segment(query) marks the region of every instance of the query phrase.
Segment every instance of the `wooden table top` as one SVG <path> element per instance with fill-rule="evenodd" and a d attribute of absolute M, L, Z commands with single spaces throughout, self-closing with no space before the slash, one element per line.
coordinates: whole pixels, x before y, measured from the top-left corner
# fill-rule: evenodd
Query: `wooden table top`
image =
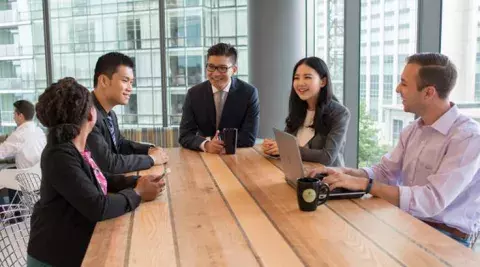
<path fill-rule="evenodd" d="M 254 148 L 238 149 L 236 155 L 225 155 L 221 156 L 196 152 L 178 148 L 167 149 L 170 159 L 168 166 L 172 170 L 167 179 L 167 188 L 155 201 L 143 203 L 133 212 L 97 224 L 82 266 L 295 266 L 480 266 L 480 256 L 448 237 L 378 197 L 354 200 L 331 200 L 313 212 L 301 212 L 298 207 L 295 190 L 286 183 L 278 160 L 266 158 Z M 163 173 L 163 167 L 154 167 L 142 173 Z"/>

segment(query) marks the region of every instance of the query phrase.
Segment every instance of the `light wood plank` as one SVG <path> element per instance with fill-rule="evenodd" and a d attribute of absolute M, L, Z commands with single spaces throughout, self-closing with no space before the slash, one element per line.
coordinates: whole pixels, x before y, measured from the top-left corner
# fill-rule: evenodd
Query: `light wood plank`
<path fill-rule="evenodd" d="M 171 196 L 170 201 L 172 213 L 171 217 L 174 223 L 174 231 L 178 246 L 179 266 L 260 266 L 246 238 L 243 234 L 233 215 L 222 198 L 198 152 L 181 149 L 173 149 L 168 151 L 170 158 L 169 167 L 172 171 L 168 178 Z"/>
<path fill-rule="evenodd" d="M 399 262 L 389 256 L 386 252 L 360 233 L 326 206 L 321 206 L 314 212 L 301 212 L 298 207 L 295 190 L 286 184 L 283 173 L 262 156 L 252 149 L 238 149 L 236 155 L 221 156 L 230 169 L 242 183 L 295 250 L 306 264 L 312 266 L 402 266 Z"/>
<path fill-rule="evenodd" d="M 218 155 L 202 153 L 202 157 L 226 200 L 232 210 L 260 260 L 264 266 L 302 266 L 304 265 L 286 241 L 275 228 L 260 208 Z"/>
<path fill-rule="evenodd" d="M 381 215 L 376 220 L 372 220 L 366 213 L 359 212 L 356 208 L 344 201 L 331 201 L 326 204 L 335 211 L 340 213 L 352 223 L 364 232 L 369 234 L 372 239 L 386 249 L 399 260 L 404 263 L 408 262 L 407 266 L 437 266 L 433 263 L 436 262 L 441 265 L 451 265 L 480 266 L 480 255 L 473 253 L 470 249 L 466 248 L 455 241 L 387 202 L 378 198 L 365 198 L 354 201 L 361 207 L 375 214 Z M 372 229 L 382 229 L 386 231 L 388 228 L 392 228 L 391 234 L 385 235 L 372 233 Z M 267 158 L 269 161 L 280 169 L 282 169 L 280 160 L 276 159 Z M 303 163 L 311 168 L 323 166 L 317 163 L 307 163 Z M 405 257 L 401 252 L 405 250 L 409 251 L 404 255 L 414 255 L 415 262 L 411 262 L 411 257 Z M 261 155 L 263 154 L 260 146 L 256 145 L 255 150 Z M 397 242 L 393 242 L 384 236 L 391 237 L 396 236 L 396 238 L 391 238 Z M 406 247 L 403 242 L 411 243 Z M 421 264 L 428 261 L 428 265 Z M 358 219 L 360 217 L 364 218 L 362 220 Z M 431 262 L 433 258 L 435 262 Z"/>
<path fill-rule="evenodd" d="M 379 198 L 354 200 L 355 203 L 397 231 L 403 234 L 410 239 L 414 240 L 420 246 L 424 248 L 453 266 L 480 266 L 480 255 L 475 253 L 471 250 L 461 245 L 454 240 L 426 224 L 413 217 L 407 213 L 397 208 L 392 208 L 391 204 Z"/>
<path fill-rule="evenodd" d="M 177 262 L 174 242 L 167 196 L 167 192 L 163 190 L 163 193 L 154 201 L 142 203 L 135 211 L 135 216 L 134 216 L 129 259 L 129 267 L 170 266 L 177 266 Z"/>
<path fill-rule="evenodd" d="M 388 225 L 364 210 L 353 202 L 346 200 L 332 200 L 327 202 L 327 205 L 341 216 L 347 220 L 356 228 L 374 241 L 378 245 L 384 248 L 391 255 L 407 266 L 417 266 L 421 267 L 426 266 L 448 266 L 448 263 L 436 255 L 415 244 L 412 239 L 408 238 L 401 233 L 394 230 Z M 393 206 L 389 206 L 388 209 L 393 209 Z"/>
<path fill-rule="evenodd" d="M 141 170 L 139 173 L 141 176 L 146 175 L 159 175 L 163 174 L 164 168 L 168 167 L 169 166 L 161 165 L 155 165 L 150 168 L 145 170 Z M 129 172 L 124 175 L 135 175 L 138 173 L 136 172 Z M 166 149 L 167 153 L 170 150 Z"/>
<path fill-rule="evenodd" d="M 128 213 L 119 217 L 97 223 L 87 251 L 83 261 L 82 266 L 86 267 L 93 266 L 91 267 L 104 266 L 124 266 L 125 264 L 126 255 L 128 244 L 128 233 L 132 216 L 132 213 Z"/>

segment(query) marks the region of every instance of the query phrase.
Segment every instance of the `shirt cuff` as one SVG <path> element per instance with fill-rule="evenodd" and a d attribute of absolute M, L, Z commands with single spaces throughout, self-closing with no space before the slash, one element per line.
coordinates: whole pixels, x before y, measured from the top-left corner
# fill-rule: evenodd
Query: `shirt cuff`
<path fill-rule="evenodd" d="M 203 141 L 200 145 L 200 149 L 204 152 L 206 152 L 205 148 L 205 144 L 212 139 L 209 137 L 207 137 L 206 140 Z"/>
<path fill-rule="evenodd" d="M 365 168 L 360 168 L 366 172 L 369 179 L 374 179 L 374 173 L 372 169 L 373 168 L 369 168 L 363 167 Z"/>
<path fill-rule="evenodd" d="M 410 208 L 410 205 L 412 196 L 412 192 L 411 187 L 403 186 L 399 186 L 399 194 L 400 202 L 399 200 L 400 209 L 401 209 L 406 212 L 409 212 Z"/>

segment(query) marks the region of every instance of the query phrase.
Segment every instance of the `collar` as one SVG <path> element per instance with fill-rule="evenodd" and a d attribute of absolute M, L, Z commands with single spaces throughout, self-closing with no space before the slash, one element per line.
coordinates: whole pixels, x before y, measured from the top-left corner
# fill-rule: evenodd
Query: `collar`
<path fill-rule="evenodd" d="M 230 79 L 229 82 L 223 90 L 223 91 L 228 93 L 231 87 L 232 83 L 232 79 Z M 212 85 L 211 84 L 213 94 L 218 93 L 216 92 L 220 91 L 219 89 Z"/>
<path fill-rule="evenodd" d="M 34 122 L 30 120 L 31 121 L 26 121 L 16 128 L 16 130 L 22 129 L 23 128 L 27 128 L 33 126 L 34 126 Z"/>
<path fill-rule="evenodd" d="M 92 91 L 92 97 L 94 104 L 97 109 L 97 111 L 99 111 L 103 116 L 104 117 L 110 116 L 109 115 L 109 113 L 107 113 L 101 104 L 96 97 L 95 93 L 94 92 L 96 91 Z"/>
<path fill-rule="evenodd" d="M 447 135 L 450 129 L 453 125 L 460 113 L 459 112 L 458 108 L 455 104 L 451 102 L 451 104 L 450 102 L 451 108 L 432 124 L 430 127 L 434 129 L 444 135 Z M 419 126 L 424 126 L 423 121 L 424 120 L 420 119 L 418 121 Z"/>

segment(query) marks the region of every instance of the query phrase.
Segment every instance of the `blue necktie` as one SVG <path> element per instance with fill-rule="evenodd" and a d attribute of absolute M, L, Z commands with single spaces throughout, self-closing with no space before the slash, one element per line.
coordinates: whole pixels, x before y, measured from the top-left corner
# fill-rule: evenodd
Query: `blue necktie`
<path fill-rule="evenodd" d="M 113 120 L 111 116 L 109 115 L 108 114 L 107 119 L 108 123 L 107 123 L 109 131 L 111 135 L 113 143 L 114 143 L 115 147 L 117 147 L 117 142 L 115 134 L 115 129 L 113 124 Z"/>

